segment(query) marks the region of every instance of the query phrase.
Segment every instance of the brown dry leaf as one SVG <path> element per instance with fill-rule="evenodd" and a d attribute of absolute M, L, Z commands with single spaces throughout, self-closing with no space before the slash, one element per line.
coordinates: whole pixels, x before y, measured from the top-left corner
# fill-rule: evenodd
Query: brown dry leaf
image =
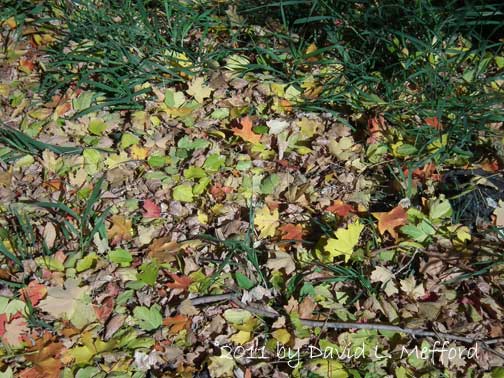
<path fill-rule="evenodd" d="M 169 333 L 172 334 L 176 334 L 189 326 L 191 320 L 187 317 L 182 315 L 175 315 L 177 316 L 165 318 L 163 322 L 163 325 L 169 327 Z"/>
<path fill-rule="evenodd" d="M 168 283 L 166 286 L 169 288 L 174 289 L 178 289 L 187 290 L 191 283 L 192 283 L 192 279 L 190 277 L 186 276 L 179 276 L 175 274 L 169 273 L 168 274 L 174 281 L 175 282 Z"/>
<path fill-rule="evenodd" d="M 286 274 L 291 274 L 296 269 L 295 263 L 293 257 L 289 254 L 284 252 L 276 251 L 275 253 L 276 257 L 274 258 L 268 259 L 267 263 L 267 267 L 273 270 L 285 269 Z"/>
<path fill-rule="evenodd" d="M 149 247 L 148 255 L 151 259 L 155 259 L 160 263 L 167 263 L 172 262 L 176 260 L 176 254 L 180 249 L 180 245 L 175 241 L 171 241 L 170 237 L 162 237 L 154 240 Z"/>
<path fill-rule="evenodd" d="M 239 136 L 246 141 L 256 144 L 260 142 L 261 136 L 262 135 L 257 134 L 252 131 L 252 122 L 251 117 L 247 116 L 243 118 L 242 118 L 240 122 L 242 126 L 242 128 L 232 128 L 234 135 Z"/>
<path fill-rule="evenodd" d="M 115 215 L 111 217 L 112 226 L 107 230 L 109 240 L 111 240 L 111 245 L 116 245 L 122 241 L 128 241 L 132 239 L 133 232 L 132 227 L 132 222 L 121 215 Z"/>
<path fill-rule="evenodd" d="M 393 238 L 397 240 L 398 235 L 395 229 L 400 226 L 406 224 L 407 220 L 407 215 L 405 210 L 400 206 L 396 206 L 395 208 L 388 212 L 371 213 L 378 221 L 378 228 L 381 235 L 385 235 L 384 234 L 387 230 Z"/>

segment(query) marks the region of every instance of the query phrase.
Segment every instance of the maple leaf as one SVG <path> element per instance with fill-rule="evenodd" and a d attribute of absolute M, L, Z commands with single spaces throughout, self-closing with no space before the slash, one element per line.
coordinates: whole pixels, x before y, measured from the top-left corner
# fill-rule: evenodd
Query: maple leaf
<path fill-rule="evenodd" d="M 367 140 L 368 145 L 369 144 L 373 144 L 375 143 L 383 137 L 383 133 L 382 133 L 385 128 L 385 120 L 383 116 L 379 115 L 368 120 L 368 126 L 370 134 L 370 135 Z"/>
<path fill-rule="evenodd" d="M 32 362 L 34 366 L 32 368 L 26 369 L 20 375 L 20 377 L 28 378 L 59 378 L 62 365 L 61 359 L 58 357 L 64 348 L 63 344 L 52 341 L 55 339 L 48 333 L 44 333 L 40 338 L 36 339 L 34 344 L 27 349 L 27 352 L 37 352 L 35 353 L 27 353 L 25 356 L 26 360 Z"/>
<path fill-rule="evenodd" d="M 26 296 L 30 301 L 32 306 L 36 306 L 40 301 L 40 300 L 44 298 L 47 293 L 47 289 L 45 285 L 41 284 L 34 280 L 33 280 L 26 287 L 21 290 L 21 297 L 26 303 Z"/>
<path fill-rule="evenodd" d="M 178 289 L 187 290 L 191 283 L 192 283 L 192 279 L 190 277 L 186 276 L 179 276 L 175 274 L 169 273 L 168 274 L 174 281 L 174 282 L 166 284 L 167 287 L 173 289 Z"/>
<path fill-rule="evenodd" d="M 183 330 L 183 329 L 188 327 L 190 323 L 190 319 L 188 317 L 181 315 L 175 315 L 177 316 L 165 318 L 162 325 L 170 327 L 169 328 L 169 333 L 172 334 L 176 334 Z"/>
<path fill-rule="evenodd" d="M 239 136 L 246 141 L 256 144 L 259 143 L 260 139 L 261 139 L 261 135 L 257 134 L 252 131 L 252 122 L 251 117 L 247 116 L 243 118 L 242 118 L 240 122 L 242 126 L 242 128 L 232 128 L 234 135 Z"/>
<path fill-rule="evenodd" d="M 372 213 L 372 214 L 378 221 L 378 229 L 381 235 L 385 235 L 384 234 L 387 230 L 396 241 L 398 237 L 398 233 L 394 230 L 398 227 L 406 224 L 407 220 L 407 215 L 405 210 L 401 206 L 397 206 L 388 212 L 384 212 Z"/>
<path fill-rule="evenodd" d="M 295 264 L 294 260 L 291 255 L 285 252 L 275 251 L 275 258 L 271 258 L 267 260 L 266 266 L 271 269 L 277 271 L 281 269 L 285 269 L 286 274 L 291 274 L 295 269 Z"/>
<path fill-rule="evenodd" d="M 154 240 L 149 247 L 148 256 L 152 259 L 156 260 L 160 263 L 167 263 L 172 262 L 176 260 L 176 253 L 180 250 L 180 246 L 176 241 L 172 241 L 170 237 L 162 237 Z"/>
<path fill-rule="evenodd" d="M 281 239 L 284 240 L 302 240 L 303 234 L 303 230 L 302 225 L 298 224 L 297 225 L 293 224 L 286 224 L 279 227 L 279 229 L 283 234 Z"/>
<path fill-rule="evenodd" d="M 437 130 L 443 130 L 443 126 L 440 122 L 438 118 L 439 117 L 429 117 L 424 119 L 425 124 Z"/>
<path fill-rule="evenodd" d="M 89 292 L 89 286 L 78 287 L 78 281 L 73 279 L 68 279 L 65 283 L 65 288 L 54 288 L 50 287 L 48 290 L 47 297 L 39 303 L 39 308 L 58 319 L 62 317 L 71 321 L 76 326 L 80 328 L 86 325 L 95 319 L 96 317 L 92 308 L 88 302 L 86 297 Z"/>
<path fill-rule="evenodd" d="M 274 209 L 274 211 L 270 213 L 269 207 L 265 206 L 256 212 L 254 220 L 254 225 L 257 226 L 260 231 L 260 238 L 264 238 L 268 236 L 274 236 L 277 228 L 279 224 L 279 216 L 278 209 Z"/>
<path fill-rule="evenodd" d="M 197 77 L 190 83 L 188 87 L 187 93 L 195 98 L 198 103 L 203 103 L 205 98 L 211 97 L 210 96 L 213 91 L 212 88 L 204 85 L 204 78 L 202 77 Z"/>
<path fill-rule="evenodd" d="M 144 218 L 159 218 L 161 215 L 161 210 L 159 206 L 155 204 L 152 200 L 148 199 L 147 199 L 143 201 L 143 209 L 145 210 L 143 214 Z"/>
<path fill-rule="evenodd" d="M 115 245 L 119 243 L 124 240 L 127 241 L 131 240 L 133 232 L 132 227 L 132 222 L 121 215 L 116 215 L 111 218 L 112 225 L 107 231 L 109 239 L 112 245 Z"/>
<path fill-rule="evenodd" d="M 93 307 L 97 318 L 103 325 L 106 321 L 110 316 L 113 311 L 115 304 L 114 298 L 112 297 L 106 297 L 100 305 L 94 305 Z"/>
<path fill-rule="evenodd" d="M 347 204 L 340 200 L 335 200 L 332 205 L 326 208 L 325 211 L 330 212 L 337 215 L 341 217 L 345 217 L 350 213 L 354 211 L 354 207 L 351 205 Z"/>
<path fill-rule="evenodd" d="M 3 334 L 1 339 L 3 343 L 7 344 L 11 346 L 19 346 L 22 342 L 21 336 L 29 331 L 25 319 L 21 317 L 16 317 L 18 318 L 13 318 L 10 322 L 6 323 L 4 327 L 5 332 Z"/>
<path fill-rule="evenodd" d="M 349 224 L 347 229 L 343 228 L 339 228 L 335 233 L 336 238 L 332 238 L 328 239 L 327 243 L 324 248 L 324 251 L 328 253 L 330 257 L 330 262 L 335 257 L 343 255 L 345 258 L 345 262 L 348 262 L 353 252 L 354 247 L 358 244 L 361 232 L 364 228 L 364 225 L 360 224 L 359 219 L 353 223 Z M 322 256 L 324 260 L 328 259 L 323 256 Z"/>

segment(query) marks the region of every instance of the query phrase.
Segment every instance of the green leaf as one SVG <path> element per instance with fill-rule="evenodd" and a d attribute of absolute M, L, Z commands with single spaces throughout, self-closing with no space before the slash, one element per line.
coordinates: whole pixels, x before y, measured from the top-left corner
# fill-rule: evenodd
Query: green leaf
<path fill-rule="evenodd" d="M 193 202 L 193 192 L 192 187 L 189 183 L 185 183 L 174 187 L 172 196 L 175 200 L 183 202 Z"/>
<path fill-rule="evenodd" d="M 95 263 L 98 259 L 98 256 L 94 252 L 87 255 L 76 263 L 76 270 L 77 272 L 81 272 L 90 269 Z"/>
<path fill-rule="evenodd" d="M 209 184 L 210 184 L 211 180 L 209 177 L 204 177 L 199 180 L 199 181 L 193 188 L 193 194 L 195 195 L 199 195 L 203 193 Z"/>
<path fill-rule="evenodd" d="M 177 146 L 184 149 L 191 150 L 203 149 L 209 146 L 210 142 L 204 139 L 198 138 L 194 140 L 191 140 L 189 136 L 186 135 L 178 141 Z"/>
<path fill-rule="evenodd" d="M 277 174 L 273 174 L 262 180 L 260 187 L 260 190 L 262 194 L 272 194 L 280 182 L 280 179 Z"/>
<path fill-rule="evenodd" d="M 131 263 L 133 259 L 129 251 L 124 250 L 124 249 L 119 248 L 109 252 L 108 256 L 110 261 L 113 263 L 119 264 L 122 267 L 128 267 Z"/>
<path fill-rule="evenodd" d="M 209 171 L 217 172 L 222 166 L 224 166 L 225 161 L 225 157 L 217 153 L 215 153 L 208 156 L 203 165 L 203 168 Z"/>
<path fill-rule="evenodd" d="M 160 168 L 164 166 L 166 161 L 166 157 L 157 155 L 153 155 L 148 158 L 148 163 L 151 167 L 156 168 Z"/>
<path fill-rule="evenodd" d="M 240 288 L 247 290 L 248 290 L 254 287 L 255 285 L 255 283 L 248 278 L 248 277 L 243 274 L 239 272 L 236 272 L 235 275 L 236 280 Z"/>
<path fill-rule="evenodd" d="M 157 263 L 153 262 L 148 262 L 150 263 L 145 263 L 140 266 L 140 271 L 142 272 L 137 274 L 137 279 L 142 282 L 151 286 L 154 286 L 156 282 L 158 273 L 159 271 L 159 267 Z"/>
<path fill-rule="evenodd" d="M 129 147 L 138 143 L 140 139 L 136 136 L 130 133 L 124 133 L 123 135 L 122 133 L 121 141 L 120 145 L 122 149 L 128 148 Z"/>
<path fill-rule="evenodd" d="M 206 172 L 201 167 L 197 167 L 193 166 L 186 169 L 184 171 L 184 177 L 188 179 L 197 178 L 202 178 L 206 176 Z"/>
<path fill-rule="evenodd" d="M 90 133 L 94 135 L 101 136 L 103 133 L 107 128 L 107 124 L 103 121 L 99 119 L 94 119 L 89 122 L 88 129 Z"/>
<path fill-rule="evenodd" d="M 437 199 L 431 203 L 429 211 L 429 218 L 432 220 L 437 220 L 443 218 L 447 218 L 451 216 L 452 214 L 452 209 L 449 200 L 442 198 L 438 199 Z"/>
<path fill-rule="evenodd" d="M 143 306 L 138 306 L 134 308 L 133 313 L 134 317 L 141 328 L 146 331 L 154 330 L 158 328 L 162 325 L 163 319 L 160 311 L 161 307 L 157 304 L 153 304 L 150 308 Z"/>

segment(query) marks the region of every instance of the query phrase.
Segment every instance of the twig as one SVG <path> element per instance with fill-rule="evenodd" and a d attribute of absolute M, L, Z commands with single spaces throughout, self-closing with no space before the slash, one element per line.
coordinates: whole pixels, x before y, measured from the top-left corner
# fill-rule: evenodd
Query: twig
<path fill-rule="evenodd" d="M 434 337 L 468 343 L 482 342 L 488 345 L 504 342 L 504 338 L 487 340 L 477 339 L 445 333 L 429 331 L 422 329 L 416 329 L 391 325 L 386 324 L 366 323 L 329 322 L 303 319 L 302 319 L 300 320 L 302 325 L 310 327 L 324 327 L 332 329 L 364 329 L 388 331 L 398 332 L 408 334 L 417 337 Z"/>
<path fill-rule="evenodd" d="M 321 321 L 306 319 L 299 319 L 302 325 L 308 327 L 318 327 L 332 329 L 363 329 L 385 331 L 390 331 L 407 334 L 416 337 L 432 337 L 472 344 L 477 343 L 481 343 L 486 346 L 492 345 L 504 342 L 504 338 L 488 339 L 479 339 L 438 332 L 430 331 L 424 329 L 403 327 L 386 324 L 370 323 L 331 322 L 326 320 Z M 227 293 L 229 294 L 206 296 L 191 299 L 191 302 L 194 306 L 213 303 L 225 300 L 230 300 L 235 304 L 241 308 L 251 312 L 257 315 L 269 318 L 277 318 L 281 315 L 275 312 L 245 304 L 237 299 L 240 295 L 236 293 Z"/>
<path fill-rule="evenodd" d="M 227 300 L 231 300 L 239 296 L 239 294 L 235 293 L 228 293 L 229 294 L 203 296 L 191 299 L 191 303 L 194 307 L 195 306 L 213 303 Z"/>

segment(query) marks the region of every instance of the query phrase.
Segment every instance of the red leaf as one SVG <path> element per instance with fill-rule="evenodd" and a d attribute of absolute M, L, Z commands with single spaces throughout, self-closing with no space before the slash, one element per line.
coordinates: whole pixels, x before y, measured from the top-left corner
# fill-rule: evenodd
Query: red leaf
<path fill-rule="evenodd" d="M 340 200 L 335 200 L 332 205 L 326 208 L 325 211 L 330 212 L 337 215 L 341 217 L 345 217 L 346 216 L 350 213 L 354 212 L 354 207 L 351 205 L 347 204 Z"/>
<path fill-rule="evenodd" d="M 94 310 L 97 317 L 99 321 L 103 324 L 105 323 L 113 311 L 115 304 L 114 298 L 112 297 L 108 297 L 99 305 L 94 305 Z"/>
<path fill-rule="evenodd" d="M 144 218 L 160 218 L 161 214 L 161 210 L 159 206 L 155 204 L 152 200 L 148 199 L 147 199 L 143 201 L 143 209 L 145 210 L 144 215 L 143 213 Z"/>
<path fill-rule="evenodd" d="M 186 276 L 179 276 L 175 274 L 169 273 L 167 274 L 175 281 L 166 285 L 168 288 L 175 289 L 180 289 L 187 290 L 191 283 L 192 283 L 192 279 L 190 277 Z"/>
<path fill-rule="evenodd" d="M 249 116 L 245 116 L 247 117 L 242 118 L 240 124 L 241 122 L 242 127 L 241 129 L 237 128 L 232 128 L 234 135 L 239 136 L 246 141 L 250 142 L 255 144 L 260 142 L 261 136 L 262 135 L 256 134 L 252 131 L 252 121 Z"/>
<path fill-rule="evenodd" d="M 40 301 L 40 300 L 44 298 L 47 293 L 47 289 L 45 285 L 41 284 L 34 280 L 29 283 L 27 287 L 21 290 L 21 296 L 22 300 L 26 301 L 25 296 L 27 296 L 33 306 L 36 306 Z"/>
<path fill-rule="evenodd" d="M 286 224 L 280 227 L 279 228 L 279 229 L 283 234 L 281 238 L 283 240 L 302 240 L 303 234 L 303 229 L 301 225 L 300 224 L 294 225 L 296 224 Z"/>

